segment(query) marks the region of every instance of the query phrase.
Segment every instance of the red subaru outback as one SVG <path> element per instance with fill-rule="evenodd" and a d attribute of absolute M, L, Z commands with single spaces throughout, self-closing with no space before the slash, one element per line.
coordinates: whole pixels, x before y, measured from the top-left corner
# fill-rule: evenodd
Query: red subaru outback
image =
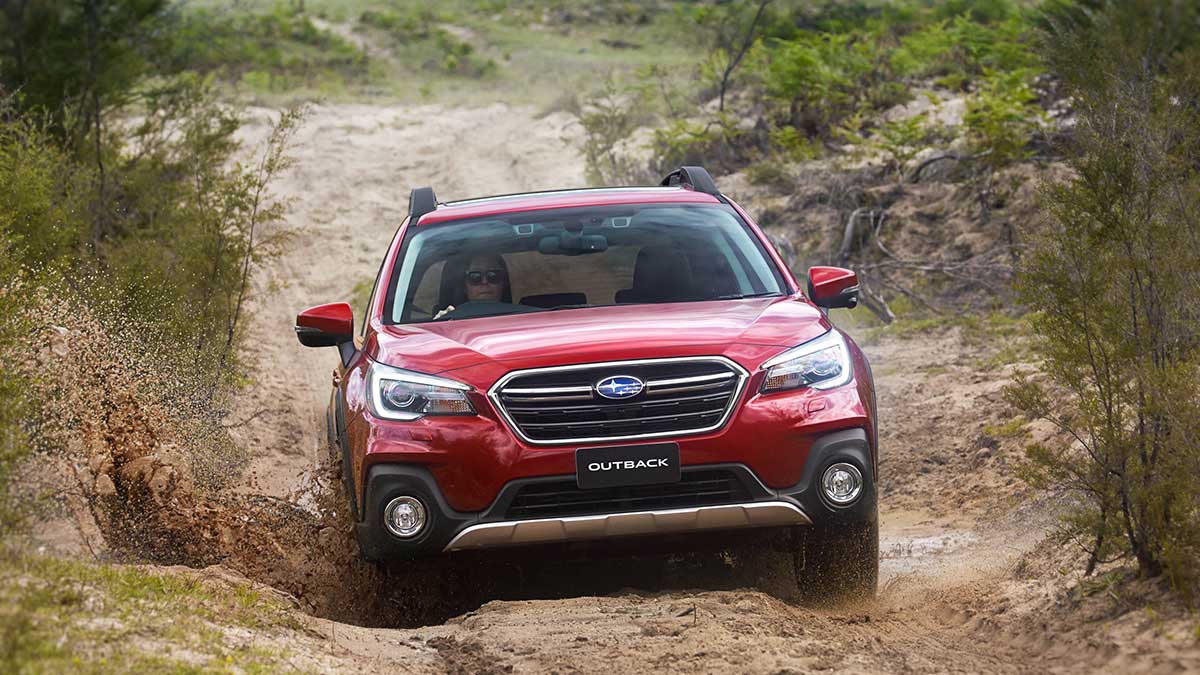
<path fill-rule="evenodd" d="M 303 345 L 338 347 L 342 361 L 328 412 L 330 441 L 342 453 L 344 478 L 362 555 L 374 559 L 553 543 L 634 541 L 645 544 L 745 534 L 794 553 L 802 584 L 854 596 L 874 594 L 878 566 L 876 409 L 870 367 L 856 343 L 830 323 L 826 308 L 855 306 L 858 287 L 853 271 L 814 266 L 804 292 L 763 233 L 700 167 L 683 167 L 655 187 L 566 190 L 438 203 L 431 188 L 412 190 L 409 212 L 387 251 L 357 337 L 349 304 L 318 305 L 299 314 L 295 331 Z"/>

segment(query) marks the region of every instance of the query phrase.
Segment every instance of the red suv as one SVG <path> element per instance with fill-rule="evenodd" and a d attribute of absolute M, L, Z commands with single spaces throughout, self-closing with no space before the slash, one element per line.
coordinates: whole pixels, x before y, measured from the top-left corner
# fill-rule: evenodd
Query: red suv
<path fill-rule="evenodd" d="M 802 583 L 854 595 L 874 594 L 878 568 L 876 407 L 869 365 L 855 342 L 829 322 L 827 308 L 856 306 L 858 286 L 853 271 L 814 266 L 804 293 L 761 229 L 698 167 L 683 167 L 655 187 L 564 190 L 438 203 L 430 187 L 412 190 L 409 210 L 386 254 L 356 337 L 350 305 L 341 302 L 307 309 L 296 318 L 298 339 L 307 346 L 337 346 L 341 360 L 328 412 L 329 440 L 342 453 L 344 478 L 362 554 L 381 559 L 501 547 L 622 540 L 637 546 L 715 537 L 732 540 L 751 530 L 777 548 L 794 552 Z"/>

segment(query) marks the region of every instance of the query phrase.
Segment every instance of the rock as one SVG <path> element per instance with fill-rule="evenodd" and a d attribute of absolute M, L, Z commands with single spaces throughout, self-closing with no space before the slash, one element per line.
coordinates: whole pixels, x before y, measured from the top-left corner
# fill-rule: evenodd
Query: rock
<path fill-rule="evenodd" d="M 156 462 L 153 457 L 143 456 L 128 462 L 121 467 L 120 476 L 123 481 L 128 482 L 139 481 L 143 483 L 149 483 L 154 475 Z"/>
<path fill-rule="evenodd" d="M 169 491 L 174 481 L 175 476 L 175 472 L 172 467 L 164 465 L 160 465 L 154 472 L 153 476 L 148 483 L 148 486 L 155 499 L 161 502 L 170 497 Z"/>
<path fill-rule="evenodd" d="M 106 474 L 100 474 L 95 481 L 94 488 L 95 495 L 99 498 L 105 499 L 114 497 L 118 494 L 115 485 L 110 477 Z"/>
<path fill-rule="evenodd" d="M 56 326 L 51 326 L 49 341 L 50 352 L 59 357 L 66 357 L 69 353 L 69 343 L 68 338 L 70 331 L 64 327 Z"/>
<path fill-rule="evenodd" d="M 321 547 L 326 550 L 334 548 L 336 545 L 338 537 L 338 533 L 336 529 L 332 527 L 322 527 L 318 533 L 318 541 Z"/>

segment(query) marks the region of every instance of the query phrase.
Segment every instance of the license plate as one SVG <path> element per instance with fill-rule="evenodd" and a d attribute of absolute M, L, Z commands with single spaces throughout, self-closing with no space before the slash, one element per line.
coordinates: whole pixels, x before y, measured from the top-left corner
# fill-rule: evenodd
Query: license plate
<path fill-rule="evenodd" d="M 679 448 L 677 443 L 657 443 L 643 445 L 577 449 L 576 453 L 577 485 L 582 489 L 644 485 L 680 481 Z"/>

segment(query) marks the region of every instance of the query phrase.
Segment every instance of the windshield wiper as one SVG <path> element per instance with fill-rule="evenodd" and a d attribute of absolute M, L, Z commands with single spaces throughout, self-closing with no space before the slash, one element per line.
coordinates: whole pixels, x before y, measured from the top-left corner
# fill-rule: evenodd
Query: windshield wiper
<path fill-rule="evenodd" d="M 735 300 L 782 295 L 777 292 L 759 292 L 761 293 L 739 294 L 730 294 L 718 296 L 710 299 L 711 300 Z"/>

